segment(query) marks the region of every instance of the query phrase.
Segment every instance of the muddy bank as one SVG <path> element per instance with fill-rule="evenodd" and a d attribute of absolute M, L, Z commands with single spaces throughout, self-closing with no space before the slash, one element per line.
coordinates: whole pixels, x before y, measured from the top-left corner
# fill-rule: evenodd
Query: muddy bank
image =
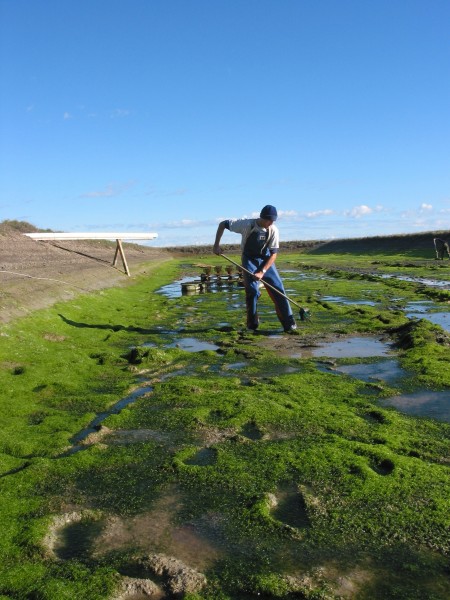
<path fill-rule="evenodd" d="M 34 310 L 50 306 L 58 301 L 71 299 L 82 293 L 90 292 L 101 289 L 129 284 L 136 275 L 146 273 L 151 263 L 165 261 L 172 257 L 167 250 L 135 244 L 123 244 L 128 265 L 132 276 L 127 277 L 120 260 L 113 266 L 116 244 L 108 241 L 58 241 L 52 242 L 36 241 L 11 228 L 2 227 L 0 231 L 0 322 L 4 323 L 14 318 L 26 315 Z"/>

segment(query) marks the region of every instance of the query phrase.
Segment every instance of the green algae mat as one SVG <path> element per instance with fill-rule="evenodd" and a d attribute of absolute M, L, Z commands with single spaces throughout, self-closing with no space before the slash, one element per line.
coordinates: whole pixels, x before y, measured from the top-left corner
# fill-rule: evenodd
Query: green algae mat
<path fill-rule="evenodd" d="M 263 598 L 444 600 L 450 596 L 449 567 L 450 482 L 449 473 L 450 336 L 446 328 L 433 322 L 432 315 L 448 316 L 450 268 L 435 262 L 391 257 L 310 256 L 289 254 L 278 262 L 289 296 L 311 310 L 312 319 L 300 323 L 296 335 L 283 334 L 266 293 L 260 299 L 261 327 L 256 335 L 245 330 L 245 297 L 235 276 L 213 277 L 200 293 L 182 295 L 181 281 L 198 280 L 205 267 L 221 261 L 216 257 L 167 262 L 127 288 L 107 290 L 62 303 L 0 328 L 1 421 L 0 452 L 0 599 L 139 599 L 146 598 L 241 599 Z M 392 398 L 410 398 L 409 404 L 388 405 Z M 414 416 L 407 411 L 418 393 Z M 425 399 L 433 394 L 433 412 Z"/>

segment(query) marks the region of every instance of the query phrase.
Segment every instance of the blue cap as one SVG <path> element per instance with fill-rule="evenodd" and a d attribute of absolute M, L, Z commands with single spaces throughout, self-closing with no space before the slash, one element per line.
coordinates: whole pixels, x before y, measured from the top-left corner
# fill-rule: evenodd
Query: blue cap
<path fill-rule="evenodd" d="M 274 206 L 270 205 L 267 205 L 262 208 L 260 215 L 260 218 L 265 219 L 269 219 L 273 221 L 277 221 L 277 210 Z"/>

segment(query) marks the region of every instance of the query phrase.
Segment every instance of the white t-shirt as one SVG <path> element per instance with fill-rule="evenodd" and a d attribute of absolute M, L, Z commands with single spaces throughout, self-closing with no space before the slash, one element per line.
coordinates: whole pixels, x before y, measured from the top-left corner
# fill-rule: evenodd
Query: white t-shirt
<path fill-rule="evenodd" d="M 265 233 L 268 230 L 268 238 L 266 246 L 270 251 L 272 253 L 276 253 L 279 248 L 279 229 L 273 224 L 267 229 L 257 225 L 257 219 L 231 219 L 226 222 L 226 228 L 233 232 L 238 233 L 242 235 L 241 242 L 241 251 L 243 251 L 246 242 L 250 234 L 254 231 Z"/>

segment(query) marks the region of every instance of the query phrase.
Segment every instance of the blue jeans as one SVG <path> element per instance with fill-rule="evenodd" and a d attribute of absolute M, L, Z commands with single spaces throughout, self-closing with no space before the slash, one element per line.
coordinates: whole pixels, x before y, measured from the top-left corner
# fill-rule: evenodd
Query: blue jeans
<path fill-rule="evenodd" d="M 259 281 L 255 279 L 244 271 L 243 275 L 246 295 L 247 327 L 254 329 L 258 328 L 259 320 L 257 310 L 257 303 L 260 296 Z M 284 297 L 270 288 L 266 287 L 268 293 L 275 306 L 276 313 L 279 320 L 285 330 L 295 323 L 295 321 L 289 301 Z M 265 281 L 285 295 L 284 287 L 275 265 L 272 265 L 264 275 L 263 282 Z M 267 257 L 250 258 L 244 255 L 242 257 L 242 266 L 252 273 L 258 271 L 266 261 Z"/>

